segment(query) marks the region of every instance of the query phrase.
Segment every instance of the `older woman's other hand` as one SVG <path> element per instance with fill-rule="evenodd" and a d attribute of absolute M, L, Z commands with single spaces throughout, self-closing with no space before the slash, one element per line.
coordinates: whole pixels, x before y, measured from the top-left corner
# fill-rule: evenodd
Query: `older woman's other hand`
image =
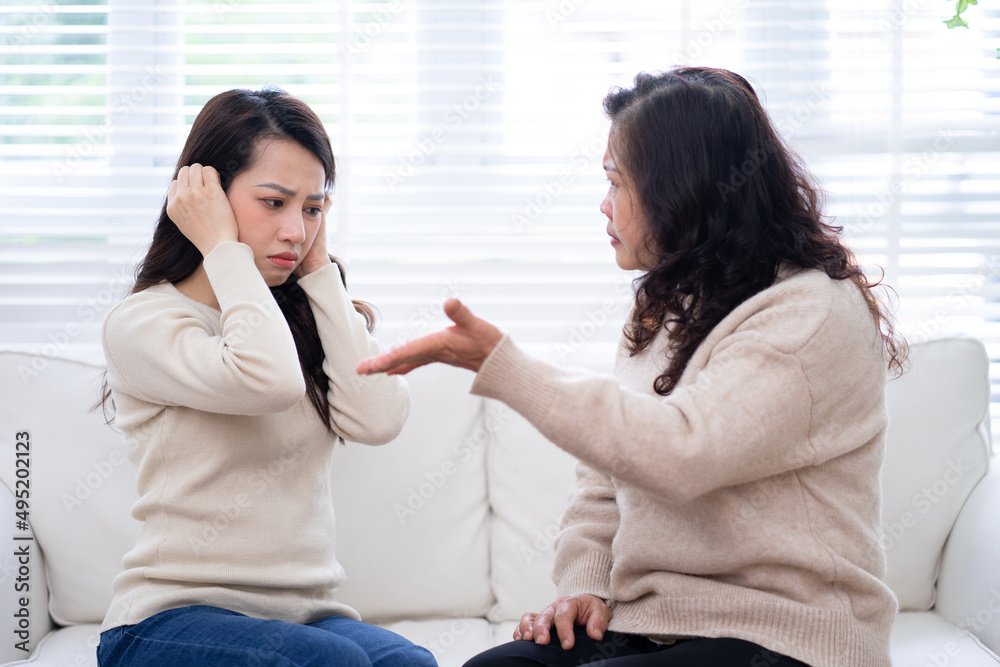
<path fill-rule="evenodd" d="M 390 375 L 404 374 L 414 369 L 432 362 L 440 362 L 478 372 L 483 362 L 503 337 L 502 332 L 491 324 L 477 317 L 457 299 L 449 299 L 444 306 L 444 312 L 455 324 L 443 330 L 414 340 L 380 355 L 362 360 L 357 367 L 357 373 L 367 375 L 384 372 Z"/>
<path fill-rule="evenodd" d="M 551 628 L 555 628 L 557 637 L 563 649 L 568 650 L 575 645 L 574 625 L 585 625 L 588 636 L 596 640 L 602 640 L 612 615 L 610 608 L 601 598 L 587 594 L 560 597 L 539 613 L 531 612 L 524 614 L 513 634 L 515 640 L 533 641 L 538 644 L 549 644 L 551 636 Z"/>

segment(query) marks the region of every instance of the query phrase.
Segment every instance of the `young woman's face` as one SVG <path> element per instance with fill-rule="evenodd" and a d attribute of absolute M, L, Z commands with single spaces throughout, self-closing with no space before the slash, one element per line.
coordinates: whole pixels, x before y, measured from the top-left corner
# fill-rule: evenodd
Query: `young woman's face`
<path fill-rule="evenodd" d="M 615 251 L 616 262 L 623 270 L 647 270 L 653 268 L 652 262 L 656 260 L 647 249 L 645 242 L 647 225 L 636 194 L 633 190 L 630 181 L 624 177 L 609 150 L 604 154 L 603 165 L 610 184 L 608 193 L 600 205 L 600 210 L 608 217 L 607 232 L 611 238 L 611 244 Z"/>
<path fill-rule="evenodd" d="M 284 283 L 303 259 L 313 243 L 319 230 L 325 196 L 325 171 L 319 159 L 299 144 L 288 139 L 264 140 L 257 148 L 257 155 L 253 166 L 233 178 L 227 193 L 238 227 L 238 240 L 252 248 L 256 265 L 267 285 L 272 287 Z"/>

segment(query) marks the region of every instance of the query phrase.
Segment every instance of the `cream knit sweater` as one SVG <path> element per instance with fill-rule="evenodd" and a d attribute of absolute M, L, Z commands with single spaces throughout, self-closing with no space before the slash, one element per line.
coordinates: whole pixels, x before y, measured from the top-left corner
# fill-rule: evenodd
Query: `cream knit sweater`
<path fill-rule="evenodd" d="M 882 580 L 885 557 L 880 547 L 880 470 L 887 419 L 884 403 L 885 366 L 876 327 L 857 288 L 848 281 L 833 281 L 820 271 L 782 272 L 776 284 L 741 304 L 715 328 L 697 350 L 674 391 L 666 398 L 653 393 L 653 381 L 666 365 L 666 335 L 659 335 L 646 350 L 631 358 L 620 351 L 613 379 L 563 370 L 531 358 L 505 338 L 484 363 L 473 385 L 473 393 L 502 400 L 526 417 L 551 441 L 579 458 L 578 476 L 557 544 L 555 578 L 560 595 L 587 593 L 607 599 L 613 612 L 609 629 L 664 640 L 692 636 L 742 638 L 818 667 L 889 666 L 889 633 L 896 609 L 895 597 Z"/>
<path fill-rule="evenodd" d="M 114 597 L 101 629 L 136 623 L 163 610 L 197 604 L 216 606 L 253 616 L 305 623 L 330 615 L 359 616 L 333 597 L 345 575 L 335 556 L 331 478 L 332 452 L 338 438 L 376 446 L 395 438 L 409 413 L 409 396 L 405 382 L 397 377 L 356 375 L 355 364 L 380 350 L 344 290 L 336 264 L 316 271 L 298 281 L 309 298 L 326 355 L 324 369 L 331 381 L 331 413 L 336 436 L 325 428 L 307 397 L 293 338 L 246 245 L 231 241 L 219 244 L 203 261 L 221 311 L 186 297 L 168 282 L 127 297 L 110 311 L 104 322 L 103 341 L 118 426 L 125 432 L 140 494 L 131 514 L 143 523 L 134 548 L 123 559 L 124 571 L 114 580 Z"/>

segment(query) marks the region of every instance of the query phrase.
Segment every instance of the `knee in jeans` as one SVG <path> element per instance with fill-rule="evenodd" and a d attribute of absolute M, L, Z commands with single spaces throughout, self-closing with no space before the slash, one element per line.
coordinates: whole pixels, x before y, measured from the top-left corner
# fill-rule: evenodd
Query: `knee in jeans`
<path fill-rule="evenodd" d="M 318 652 L 309 658 L 306 662 L 300 663 L 302 667 L 329 667 L 334 664 L 338 667 L 372 667 L 372 663 L 369 657 L 361 647 L 352 647 L 345 650 L 340 650 L 336 656 L 324 655 Z"/>
<path fill-rule="evenodd" d="M 391 660 L 393 664 L 402 664 L 408 667 L 438 667 L 438 664 L 433 654 L 427 649 L 422 646 L 412 645 L 402 646 L 394 651 Z"/>
<path fill-rule="evenodd" d="M 271 667 L 276 664 L 293 664 L 299 667 L 329 667 L 333 665 L 340 667 L 372 667 L 371 660 L 363 648 L 351 642 L 338 642 L 334 648 L 324 641 L 301 641 L 292 648 L 287 641 L 286 633 L 276 633 L 264 637 L 254 654 L 246 660 L 242 667 Z"/>
<path fill-rule="evenodd" d="M 409 660 L 409 664 L 419 667 L 437 667 L 438 664 L 433 654 L 426 648 L 416 646 L 410 651 Z"/>

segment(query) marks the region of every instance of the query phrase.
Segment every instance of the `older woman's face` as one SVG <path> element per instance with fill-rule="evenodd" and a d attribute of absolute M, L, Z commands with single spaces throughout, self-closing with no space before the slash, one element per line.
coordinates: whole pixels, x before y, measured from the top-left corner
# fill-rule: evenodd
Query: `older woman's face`
<path fill-rule="evenodd" d="M 611 238 L 611 244 L 615 251 L 616 264 L 624 270 L 648 270 L 652 268 L 655 258 L 646 247 L 646 234 L 647 224 L 636 194 L 633 189 L 630 181 L 620 169 L 609 150 L 604 155 L 603 164 L 609 183 L 608 193 L 600 205 L 600 210 L 608 217 L 607 232 Z"/>

